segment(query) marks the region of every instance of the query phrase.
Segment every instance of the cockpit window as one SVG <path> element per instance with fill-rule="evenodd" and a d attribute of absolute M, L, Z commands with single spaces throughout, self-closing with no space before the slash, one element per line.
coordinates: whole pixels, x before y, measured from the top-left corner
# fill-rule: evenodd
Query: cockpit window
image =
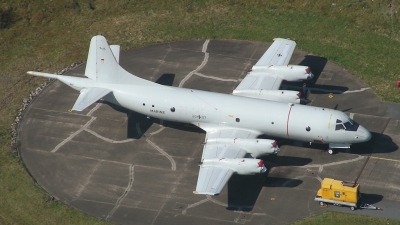
<path fill-rule="evenodd" d="M 346 122 L 343 123 L 341 120 L 337 119 L 336 124 L 335 130 L 340 130 L 353 131 L 357 131 L 359 126 L 359 124 L 350 119 Z"/>
<path fill-rule="evenodd" d="M 346 131 L 357 131 L 359 126 L 360 125 L 353 121 L 352 122 L 352 123 L 349 121 L 345 123 L 344 124 Z"/>
<path fill-rule="evenodd" d="M 340 124 L 336 124 L 336 129 L 334 130 L 344 130 L 345 128 L 343 124 L 341 122 Z"/>

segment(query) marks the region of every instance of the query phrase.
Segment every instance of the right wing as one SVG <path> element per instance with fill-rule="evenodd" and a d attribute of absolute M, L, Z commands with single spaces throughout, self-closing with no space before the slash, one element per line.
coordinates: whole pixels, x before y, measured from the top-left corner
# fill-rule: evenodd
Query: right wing
<path fill-rule="evenodd" d="M 204 145 L 196 189 L 193 193 L 197 194 L 218 195 L 226 184 L 235 171 L 229 165 L 216 163 L 211 165 L 202 163 L 208 160 L 214 160 L 216 161 L 226 159 L 238 159 L 245 158 L 248 153 L 243 149 L 233 146 L 233 145 L 215 142 L 211 142 Z M 243 130 L 235 128 L 227 128 L 221 129 L 212 125 L 202 124 L 201 128 L 207 132 L 206 137 L 206 143 L 208 140 L 235 139 L 255 139 L 260 133 L 253 131 Z"/>
<path fill-rule="evenodd" d="M 219 194 L 234 172 L 234 171 L 228 168 L 224 167 L 201 167 L 199 173 L 195 194 L 217 195 Z"/>

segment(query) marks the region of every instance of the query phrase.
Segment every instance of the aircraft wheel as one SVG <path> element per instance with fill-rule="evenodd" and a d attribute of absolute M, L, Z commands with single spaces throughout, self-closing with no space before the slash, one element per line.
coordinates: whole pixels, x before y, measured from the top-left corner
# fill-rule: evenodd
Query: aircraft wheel
<path fill-rule="evenodd" d="M 328 151 L 328 152 L 331 156 L 334 152 L 333 149 L 329 148 Z"/>

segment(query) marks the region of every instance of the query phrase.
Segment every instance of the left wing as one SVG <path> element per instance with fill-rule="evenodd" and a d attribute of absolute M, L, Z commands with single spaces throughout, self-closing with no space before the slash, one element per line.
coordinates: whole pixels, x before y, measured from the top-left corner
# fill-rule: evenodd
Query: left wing
<path fill-rule="evenodd" d="M 294 51 L 296 44 L 295 42 L 287 39 L 277 38 L 259 60 L 252 68 L 252 69 L 237 87 L 232 94 L 241 96 L 261 99 L 275 101 L 291 103 L 301 103 L 301 93 L 297 91 L 283 90 L 279 90 L 281 84 L 283 80 L 292 81 L 297 81 L 307 79 L 311 79 L 313 76 L 309 68 L 310 67 L 295 65 L 288 65 Z"/>
<path fill-rule="evenodd" d="M 264 172 L 267 171 L 261 160 L 251 158 L 253 155 L 261 153 L 256 151 L 257 147 L 264 149 L 270 153 L 275 153 L 280 150 L 277 146 L 275 141 L 264 139 L 256 139 L 260 134 L 259 132 L 234 128 L 220 128 L 204 124 L 199 127 L 207 131 L 205 146 L 204 144 L 202 159 L 199 165 L 200 167 L 198 179 L 195 194 L 218 195 L 234 172 L 235 173 L 246 175 Z"/>
<path fill-rule="evenodd" d="M 295 48 L 296 44 L 295 42 L 287 39 L 277 38 L 273 43 L 253 67 L 251 72 L 247 75 L 235 90 L 262 90 L 260 89 L 268 90 L 278 90 L 280 86 L 283 78 L 273 74 L 274 73 L 268 74 L 264 72 L 258 70 L 267 68 L 271 66 L 284 66 L 288 65 Z"/>

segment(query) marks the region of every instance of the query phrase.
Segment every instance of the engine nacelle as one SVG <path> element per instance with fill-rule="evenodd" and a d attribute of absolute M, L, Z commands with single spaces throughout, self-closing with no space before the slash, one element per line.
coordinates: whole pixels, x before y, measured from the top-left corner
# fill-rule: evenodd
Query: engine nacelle
<path fill-rule="evenodd" d="M 301 95 L 301 93 L 297 91 L 283 90 L 234 90 L 232 94 L 234 95 L 247 97 L 261 99 L 267 100 L 274 101 L 289 103 L 300 103 Z"/>
<path fill-rule="evenodd" d="M 253 72 L 262 73 L 270 73 L 276 75 L 280 77 L 284 80 L 291 81 L 295 81 L 308 80 L 313 78 L 313 75 L 310 68 L 307 66 L 295 65 L 279 66 L 275 66 L 271 65 L 273 66 L 253 66 L 252 70 Z"/>
<path fill-rule="evenodd" d="M 244 139 L 234 138 L 236 139 L 230 138 L 220 138 L 216 139 L 209 139 L 206 144 L 219 145 L 227 145 L 239 148 L 244 150 L 248 153 L 254 158 L 256 158 L 263 155 L 274 154 L 278 153 L 280 149 L 279 148 L 276 141 L 275 140 L 265 139 Z"/>
<path fill-rule="evenodd" d="M 203 167 L 212 166 L 229 168 L 230 169 L 241 175 L 252 175 L 258 173 L 263 173 L 267 171 L 266 167 L 264 165 L 263 160 L 257 159 L 245 158 L 229 159 L 221 158 L 223 159 L 213 158 L 211 159 L 204 159 L 202 163 L 200 163 L 200 166 Z"/>

